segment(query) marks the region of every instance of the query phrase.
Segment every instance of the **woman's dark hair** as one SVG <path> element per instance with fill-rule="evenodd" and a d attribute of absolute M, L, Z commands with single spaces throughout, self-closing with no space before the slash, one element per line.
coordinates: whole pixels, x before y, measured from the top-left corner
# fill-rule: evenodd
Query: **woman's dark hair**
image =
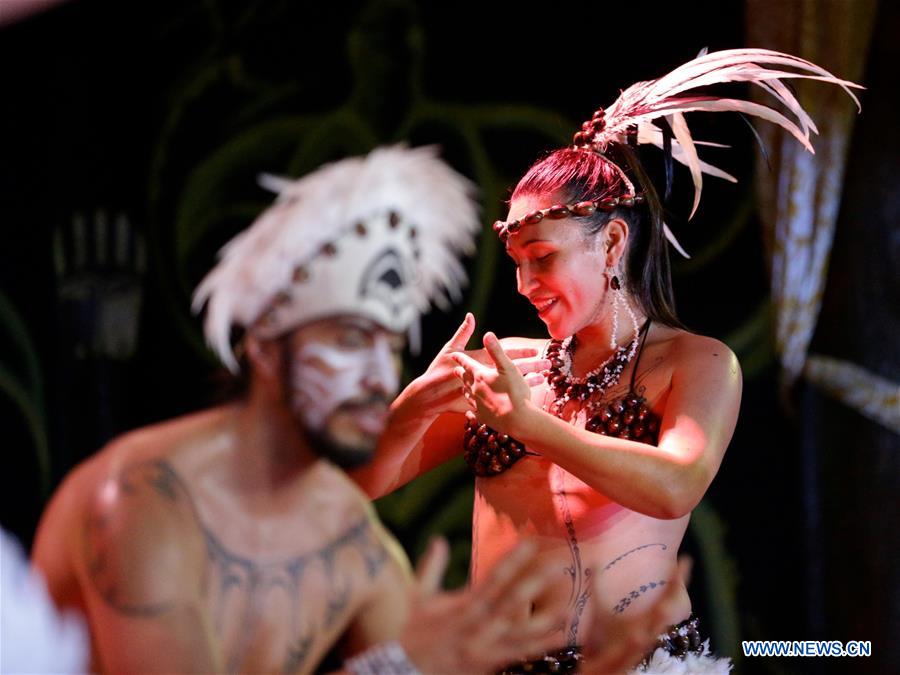
<path fill-rule="evenodd" d="M 646 315 L 653 320 L 672 327 L 683 327 L 675 314 L 668 246 L 663 230 L 662 209 L 657 193 L 632 149 L 619 144 L 610 145 L 605 156 L 589 151 L 566 148 L 557 150 L 535 163 L 515 187 L 511 199 L 526 196 L 558 194 L 568 203 L 622 196 L 629 191 L 620 174 L 610 163 L 614 162 L 627 172 L 636 189 L 644 195 L 644 201 L 632 207 L 619 207 L 610 212 L 598 210 L 591 216 L 578 218 L 588 235 L 598 234 L 612 218 L 622 218 L 629 226 L 625 285 Z"/>

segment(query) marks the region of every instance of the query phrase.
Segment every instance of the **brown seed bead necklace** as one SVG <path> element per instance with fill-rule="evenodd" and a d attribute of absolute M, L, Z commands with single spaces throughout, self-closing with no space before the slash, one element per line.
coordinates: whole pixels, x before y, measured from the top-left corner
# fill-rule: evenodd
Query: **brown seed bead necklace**
<path fill-rule="evenodd" d="M 617 384 L 625 367 L 633 358 L 637 350 L 642 331 L 635 333 L 634 337 L 627 347 L 618 347 L 605 361 L 581 378 L 572 376 L 573 357 L 578 342 L 574 335 L 562 341 L 551 340 L 546 351 L 546 356 L 552 363 L 547 375 L 547 380 L 555 395 L 555 399 L 549 406 L 547 411 L 561 418 L 567 402 L 575 400 L 591 414 L 597 401 L 608 388 Z M 649 325 L 645 323 L 644 329 Z"/>
<path fill-rule="evenodd" d="M 641 340 L 646 338 L 650 323 L 649 318 L 627 347 L 619 347 L 605 362 L 582 377 L 577 379 L 571 375 L 571 367 L 576 341 L 571 337 L 564 340 L 550 340 L 545 354 L 552 364 L 545 377 L 556 398 L 547 406 L 547 411 L 560 419 L 568 402 L 577 401 L 587 414 L 586 430 L 596 433 L 652 443 L 659 424 L 646 403 L 646 399 L 632 390 L 626 397 L 603 406 L 601 400 L 606 390 L 617 384 L 626 365 L 634 358 Z M 497 475 L 508 469 L 526 454 L 531 454 L 519 440 L 476 421 L 467 420 L 464 441 L 464 458 L 475 476 L 489 477 Z"/>

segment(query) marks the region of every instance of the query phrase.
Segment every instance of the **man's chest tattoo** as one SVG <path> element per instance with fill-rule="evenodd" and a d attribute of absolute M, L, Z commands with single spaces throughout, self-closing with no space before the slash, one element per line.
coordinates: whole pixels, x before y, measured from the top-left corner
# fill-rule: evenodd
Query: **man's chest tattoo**
<path fill-rule="evenodd" d="M 236 633 L 241 638 L 230 651 L 233 669 L 238 669 L 243 655 L 248 651 L 262 621 L 271 621 L 272 613 L 266 609 L 279 599 L 285 600 L 276 606 L 283 607 L 287 604 L 286 622 L 291 639 L 283 668 L 284 672 L 292 672 L 303 666 L 319 634 L 332 631 L 343 617 L 369 581 L 375 578 L 387 560 L 387 551 L 375 537 L 368 519 L 364 517 L 352 525 L 337 538 L 319 549 L 276 562 L 262 563 L 229 551 L 209 528 L 203 527 L 212 568 L 209 595 L 217 634 Z M 356 572 L 361 561 L 364 575 Z M 317 597 L 313 602 L 313 589 Z"/>
<path fill-rule="evenodd" d="M 155 509 L 170 513 L 172 519 L 202 533 L 206 559 L 200 592 L 225 655 L 229 672 L 253 667 L 247 660 L 260 649 L 270 654 L 273 641 L 281 644 L 284 654 L 281 664 L 282 672 L 295 672 L 306 667 L 320 640 L 335 633 L 390 557 L 364 514 L 329 542 L 313 550 L 274 561 L 264 561 L 232 551 L 200 517 L 189 491 L 170 465 L 160 460 L 129 466 L 110 483 L 122 496 L 120 508 Z M 176 598 L 156 597 L 152 591 L 123 588 L 127 571 L 110 538 L 118 535 L 116 517 L 95 508 L 89 512 L 86 523 L 85 552 L 89 578 L 107 605 L 128 616 L 161 617 L 178 602 Z"/>

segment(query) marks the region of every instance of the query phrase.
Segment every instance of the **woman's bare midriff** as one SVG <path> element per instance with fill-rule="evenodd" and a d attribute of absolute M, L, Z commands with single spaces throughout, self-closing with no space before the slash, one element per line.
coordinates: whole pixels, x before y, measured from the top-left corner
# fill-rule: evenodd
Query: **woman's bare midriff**
<path fill-rule="evenodd" d="M 471 578 L 476 585 L 523 538 L 535 539 L 545 560 L 559 567 L 560 581 L 549 593 L 562 594 L 570 600 L 565 630 L 568 644 L 583 643 L 596 611 L 625 615 L 645 611 L 675 573 L 678 551 L 690 518 L 689 514 L 672 520 L 661 520 L 630 510 L 604 496 L 564 469 L 538 455 L 528 454 L 504 473 L 476 480 Z M 607 390 L 607 401 L 628 395 L 632 384 L 644 395 L 655 415 L 662 417 L 668 398 L 674 363 L 669 350 L 675 331 L 659 326 L 641 356 L 626 367 L 617 384 Z M 684 587 L 666 619 L 669 624 L 676 624 L 690 615 L 691 601 Z M 532 387 L 532 401 L 546 411 L 553 398 L 550 389 L 543 383 Z M 529 346 L 542 350 L 547 341 L 516 339 L 515 346 Z M 586 411 L 575 411 L 569 423 L 585 427 Z M 632 371 L 640 360 L 640 365 L 632 383 Z"/>
<path fill-rule="evenodd" d="M 673 520 L 659 520 L 633 511 L 612 502 L 563 469 L 540 457 L 528 456 L 506 472 L 494 477 L 477 479 L 473 523 L 472 581 L 476 584 L 523 538 L 535 539 L 544 560 L 559 565 L 559 581 L 549 593 L 565 595 L 570 600 L 565 629 L 567 644 L 584 642 L 584 633 L 597 611 L 619 614 L 643 612 L 673 575 L 679 547 L 689 520 L 689 515 Z M 671 625 L 689 617 L 691 606 L 687 591 L 682 589 L 681 598 L 667 619 Z"/>

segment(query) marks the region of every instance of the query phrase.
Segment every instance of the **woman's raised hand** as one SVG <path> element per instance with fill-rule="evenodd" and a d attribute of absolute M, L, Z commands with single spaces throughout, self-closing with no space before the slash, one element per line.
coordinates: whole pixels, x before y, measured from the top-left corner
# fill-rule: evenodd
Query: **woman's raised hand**
<path fill-rule="evenodd" d="M 497 357 L 484 349 L 465 351 L 466 345 L 473 335 L 476 326 L 475 317 L 468 312 L 462 323 L 447 343 L 443 346 L 425 372 L 410 385 L 415 392 L 415 404 L 424 416 L 434 416 L 447 412 L 465 412 L 473 408 L 464 397 L 465 389 L 455 371 L 460 366 L 454 358 L 461 355 L 469 362 L 492 370 L 496 368 Z M 514 348 L 504 352 L 495 336 L 490 332 L 496 350 L 503 358 L 507 368 L 516 372 L 520 376 L 546 369 L 549 365 L 546 360 L 537 358 L 538 350 L 534 348 Z"/>
<path fill-rule="evenodd" d="M 547 359 L 535 358 L 537 350 L 527 358 L 514 360 L 504 351 L 495 335 L 490 332 L 485 334 L 483 342 L 488 361 L 484 362 L 467 353 L 456 351 L 448 355 L 456 365 L 453 372 L 463 385 L 463 394 L 469 411 L 475 411 L 479 420 L 505 433 L 514 434 L 517 422 L 531 398 L 531 386 L 543 380 L 541 373 L 551 365 Z"/>

